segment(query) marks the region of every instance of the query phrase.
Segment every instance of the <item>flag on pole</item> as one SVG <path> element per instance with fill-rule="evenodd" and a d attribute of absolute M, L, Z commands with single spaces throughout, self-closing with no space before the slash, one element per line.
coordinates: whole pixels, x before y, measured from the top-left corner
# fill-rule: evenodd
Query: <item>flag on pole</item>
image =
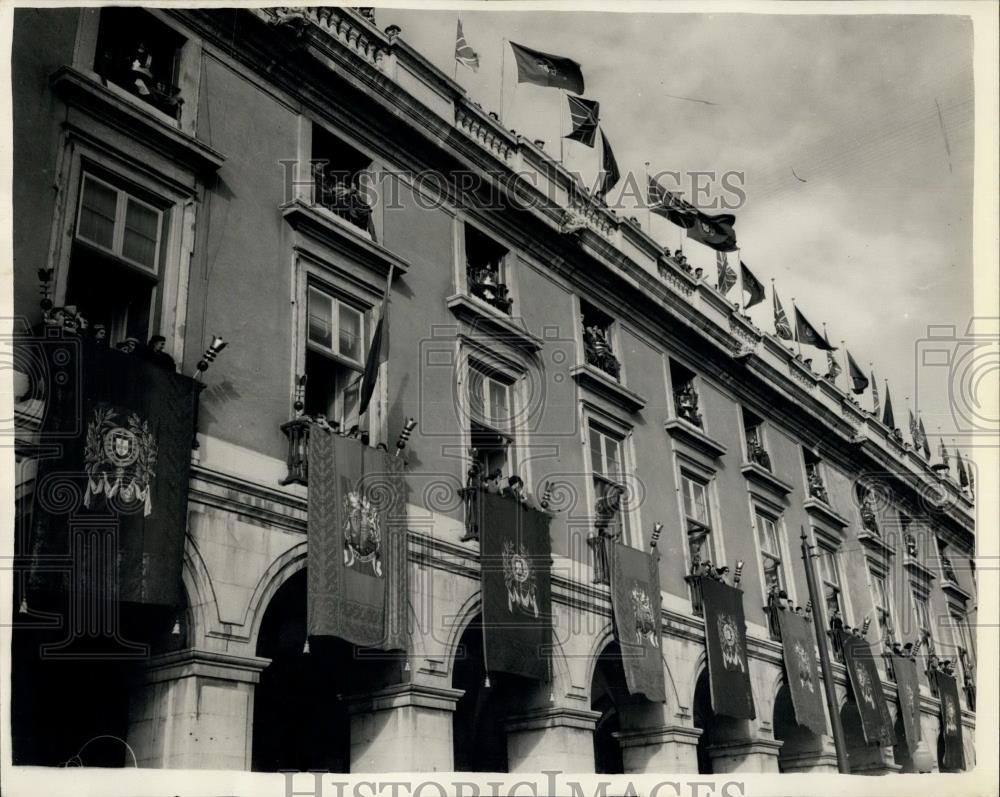
<path fill-rule="evenodd" d="M 577 141 L 589 147 L 594 147 L 599 121 L 599 102 L 578 97 L 566 95 L 568 102 L 573 129 L 565 138 Z"/>
<path fill-rule="evenodd" d="M 741 260 L 740 263 L 742 283 L 742 291 L 750 294 L 749 300 L 745 303 L 744 308 L 746 310 L 758 303 L 763 302 L 766 296 L 766 292 L 764 286 Z"/>
<path fill-rule="evenodd" d="M 737 249 L 737 241 L 734 229 L 735 216 L 731 214 L 712 215 L 698 210 L 696 222 L 687 228 L 687 237 L 700 242 L 717 251 L 733 251 Z"/>
<path fill-rule="evenodd" d="M 539 86 L 561 88 L 580 95 L 584 92 L 584 81 L 580 64 L 568 58 L 537 51 L 516 43 L 510 42 L 518 70 L 518 82 L 531 83 Z"/>
<path fill-rule="evenodd" d="M 737 276 L 734 270 L 729 266 L 727 257 L 725 252 L 719 251 L 717 254 L 717 264 L 718 274 L 717 289 L 724 295 L 728 294 L 737 281 Z"/>
<path fill-rule="evenodd" d="M 826 352 L 828 364 L 828 373 L 826 374 L 826 378 L 834 382 L 843 370 L 835 358 L 832 350 L 827 350 Z"/>
<path fill-rule="evenodd" d="M 850 378 L 852 383 L 851 391 L 856 395 L 862 395 L 869 385 L 869 382 L 848 350 L 847 354 Z"/>
<path fill-rule="evenodd" d="M 939 449 L 939 455 L 942 461 L 946 468 L 950 468 L 950 460 L 949 453 L 943 441 L 943 438 L 939 438 L 940 442 Z"/>
<path fill-rule="evenodd" d="M 916 419 L 911 409 L 908 408 L 908 420 L 909 430 L 915 447 L 919 447 L 920 443 L 919 430 Z"/>
<path fill-rule="evenodd" d="M 359 406 L 358 414 L 359 418 L 367 411 L 378 377 L 379 367 L 388 353 L 388 328 L 389 296 L 393 277 L 394 267 L 390 265 L 387 283 L 381 306 L 379 317 L 366 360 L 360 389 Z"/>
<path fill-rule="evenodd" d="M 831 351 L 835 351 L 836 347 L 831 346 L 829 343 L 803 315 L 795 306 L 796 332 L 795 338 L 798 342 L 808 344 L 822 350 Z"/>
<path fill-rule="evenodd" d="M 654 177 L 648 175 L 647 188 L 647 198 L 650 211 L 655 214 L 665 218 L 672 223 L 686 229 L 693 225 L 697 220 L 698 211 L 694 206 L 682 199 L 680 194 L 664 189 Z"/>
<path fill-rule="evenodd" d="M 773 294 L 774 323 L 776 336 L 784 340 L 792 340 L 793 336 L 791 328 L 786 314 L 780 302 L 776 289 Z"/>
<path fill-rule="evenodd" d="M 455 51 L 455 60 L 460 64 L 470 69 L 474 72 L 477 72 L 479 67 L 479 54 L 469 46 L 464 36 L 461 20 L 459 19 L 457 23 L 457 33 Z"/>
<path fill-rule="evenodd" d="M 606 195 L 619 181 L 621 177 L 618 165 L 605 134 L 601 130 L 602 150 L 602 167 L 597 195 L 603 199 Z"/>
<path fill-rule="evenodd" d="M 929 460 L 931 457 L 931 451 L 928 436 L 921 418 L 918 413 L 918 424 L 921 440 L 921 447 L 924 453 L 925 459 Z"/>
<path fill-rule="evenodd" d="M 886 383 L 885 398 L 885 404 L 883 416 L 883 422 L 890 430 L 894 430 L 896 428 L 890 393 L 887 381 Z"/>
<path fill-rule="evenodd" d="M 871 373 L 871 381 L 873 405 L 873 415 L 877 418 L 880 414 L 881 410 L 880 405 L 879 395 L 877 387 L 877 383 L 873 370 Z"/>
<path fill-rule="evenodd" d="M 963 489 L 969 487 L 969 478 L 964 461 L 959 450 L 956 449 L 956 463 L 960 485 Z"/>

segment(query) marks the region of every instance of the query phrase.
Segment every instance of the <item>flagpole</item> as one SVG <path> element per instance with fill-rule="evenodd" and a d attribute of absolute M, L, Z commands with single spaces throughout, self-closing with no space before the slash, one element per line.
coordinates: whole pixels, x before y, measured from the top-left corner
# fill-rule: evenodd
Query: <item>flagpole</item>
<path fill-rule="evenodd" d="M 499 84 L 500 82 L 499 115 L 501 124 L 504 124 L 504 81 L 505 61 L 506 45 L 507 41 L 505 37 L 502 37 L 501 44 L 501 67 Z"/>
<path fill-rule="evenodd" d="M 737 307 L 737 312 L 743 311 L 743 305 L 745 293 L 745 289 L 743 277 L 743 272 L 741 256 L 741 251 L 738 247 L 736 250 L 738 265 L 739 263 L 738 281 L 739 289 L 738 293 L 739 301 Z M 744 315 L 746 312 L 744 309 Z"/>
<path fill-rule="evenodd" d="M 645 182 L 646 211 L 647 223 L 646 225 L 648 234 L 652 237 L 651 220 L 651 214 L 649 198 L 649 170 L 650 162 L 646 161 L 644 164 L 645 174 L 646 179 Z"/>
<path fill-rule="evenodd" d="M 854 386 L 850 371 L 849 363 L 847 359 L 847 353 L 845 340 L 841 339 L 841 347 L 843 350 L 842 358 L 844 365 L 844 372 L 847 376 L 847 384 L 845 390 L 848 390 L 853 393 L 853 388 Z"/>

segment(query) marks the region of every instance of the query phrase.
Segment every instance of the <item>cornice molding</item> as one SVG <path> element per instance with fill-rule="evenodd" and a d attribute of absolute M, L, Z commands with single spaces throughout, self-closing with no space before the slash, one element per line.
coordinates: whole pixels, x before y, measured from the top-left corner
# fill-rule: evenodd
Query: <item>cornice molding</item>
<path fill-rule="evenodd" d="M 612 377 L 594 366 L 585 363 L 577 365 L 570 369 L 570 375 L 581 388 L 599 396 L 617 405 L 631 414 L 637 413 L 645 407 L 647 401 L 645 397 L 621 384 Z"/>
<path fill-rule="evenodd" d="M 788 482 L 782 479 L 755 462 L 744 462 L 741 466 L 741 471 L 748 481 L 762 487 L 779 496 L 786 496 L 792 492 L 793 486 Z"/>
<path fill-rule="evenodd" d="M 664 421 L 664 429 L 677 441 L 691 448 L 712 459 L 718 459 L 725 455 L 727 448 L 724 444 L 711 437 L 702 430 L 679 418 L 672 418 Z"/>
<path fill-rule="evenodd" d="M 510 317 L 474 297 L 459 293 L 446 298 L 446 305 L 458 319 L 466 323 L 473 331 L 484 330 L 499 342 L 533 353 L 542 349 L 544 344 L 543 340 L 526 329 L 522 319 L 520 324 Z"/>

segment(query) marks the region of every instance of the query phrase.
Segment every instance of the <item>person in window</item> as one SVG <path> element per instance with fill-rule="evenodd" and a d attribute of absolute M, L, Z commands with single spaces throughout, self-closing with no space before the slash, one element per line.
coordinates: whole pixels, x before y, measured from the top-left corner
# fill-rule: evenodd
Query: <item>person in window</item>
<path fill-rule="evenodd" d="M 116 349 L 121 352 L 127 354 L 132 354 L 136 353 L 139 343 L 137 339 L 133 337 L 127 337 L 116 345 Z"/>
<path fill-rule="evenodd" d="M 152 94 L 151 88 L 153 82 L 152 65 L 152 56 L 147 50 L 144 42 L 137 43 L 135 52 L 132 57 L 131 68 L 134 89 L 139 96 L 148 97 Z"/>
<path fill-rule="evenodd" d="M 166 339 L 161 335 L 155 335 L 150 338 L 144 353 L 146 359 L 155 365 L 172 371 L 176 371 L 176 364 L 171 355 L 164 351 Z"/>

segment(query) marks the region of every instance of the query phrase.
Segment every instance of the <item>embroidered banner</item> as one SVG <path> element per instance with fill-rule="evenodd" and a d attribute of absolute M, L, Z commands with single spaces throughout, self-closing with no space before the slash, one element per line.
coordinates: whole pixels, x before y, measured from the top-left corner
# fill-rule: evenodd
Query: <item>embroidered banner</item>
<path fill-rule="evenodd" d="M 811 619 L 787 610 L 778 609 L 777 613 L 782 643 L 786 676 L 798 724 L 808 728 L 818 735 L 828 734 L 820 677 L 816 661 L 814 636 Z"/>
<path fill-rule="evenodd" d="M 125 354 L 75 336 L 52 336 L 42 347 L 47 368 L 45 410 L 41 442 L 59 444 L 59 454 L 39 460 L 35 484 L 29 586 L 36 596 L 64 592 L 71 580 L 97 603 L 109 600 L 177 607 L 183 603 L 181 575 L 186 527 L 190 460 L 196 425 L 199 383 L 135 354 Z"/>
<path fill-rule="evenodd" d="M 659 581 L 658 558 L 644 551 L 617 542 L 610 538 L 603 538 L 610 571 L 610 583 L 615 635 L 619 645 L 628 689 L 631 694 L 643 694 L 648 701 L 663 703 L 666 699 L 664 681 L 661 630 L 661 597 Z"/>
<path fill-rule="evenodd" d="M 489 671 L 509 673 L 548 681 L 552 624 L 551 589 L 551 549 L 548 514 L 529 507 L 515 498 L 480 491 L 478 500 L 482 514 L 480 538 L 481 550 L 481 593 L 487 667 Z"/>
<path fill-rule="evenodd" d="M 863 734 L 867 744 L 893 745 L 895 741 L 892 722 L 882 685 L 869 644 L 864 639 L 839 631 L 841 644 L 851 690 L 860 715 Z"/>
<path fill-rule="evenodd" d="M 754 719 L 755 715 L 746 645 L 746 633 L 742 591 L 712 578 L 702 577 L 700 581 L 705 629 L 710 688 L 712 707 L 715 713 L 735 718 Z"/>
<path fill-rule="evenodd" d="M 941 731 L 939 745 L 943 745 L 940 757 L 943 770 L 952 772 L 964 770 L 963 732 L 961 718 L 961 712 L 957 682 L 954 677 L 939 671 L 935 674 L 940 706 Z"/>
<path fill-rule="evenodd" d="M 921 738 L 920 717 L 920 699 L 916 663 L 910 658 L 892 654 L 892 665 L 895 676 L 896 682 L 899 711 L 902 717 L 906 745 L 910 755 L 914 753 Z"/>
<path fill-rule="evenodd" d="M 313 424 L 310 429 L 308 444 L 309 489 L 308 502 L 307 627 L 309 636 L 334 636 L 363 647 L 391 650 L 407 649 L 407 596 L 405 487 L 402 471 L 403 460 L 351 438 L 343 437 Z"/>

